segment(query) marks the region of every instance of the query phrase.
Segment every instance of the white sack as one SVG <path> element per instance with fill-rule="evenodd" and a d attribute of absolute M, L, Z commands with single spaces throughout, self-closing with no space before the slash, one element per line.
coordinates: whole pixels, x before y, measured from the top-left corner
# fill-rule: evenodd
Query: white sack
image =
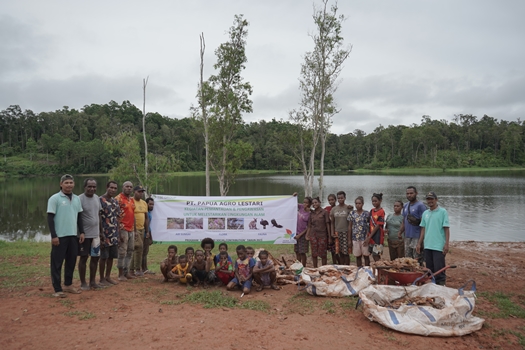
<path fill-rule="evenodd" d="M 360 291 L 373 283 L 376 279 L 375 275 L 370 267 L 362 267 L 358 270 L 357 266 L 337 265 L 325 265 L 318 268 L 304 268 L 300 276 L 303 283 L 306 284 L 306 290 L 309 294 L 317 296 L 326 296 L 337 297 L 356 296 Z M 335 272 L 342 272 L 341 277 L 329 276 Z M 323 280 L 314 281 L 316 277 L 321 277 Z"/>

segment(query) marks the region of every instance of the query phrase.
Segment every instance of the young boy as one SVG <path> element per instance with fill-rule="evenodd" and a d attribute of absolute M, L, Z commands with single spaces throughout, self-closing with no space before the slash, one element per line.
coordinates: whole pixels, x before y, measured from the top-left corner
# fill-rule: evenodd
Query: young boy
<path fill-rule="evenodd" d="M 218 264 L 220 260 L 220 256 L 222 252 L 225 252 L 228 258 L 226 259 L 230 262 L 233 263 L 233 262 L 227 251 L 228 249 L 228 245 L 224 242 L 223 242 L 219 244 L 219 253 L 216 255 L 215 256 L 214 261 L 216 265 Z"/>
<path fill-rule="evenodd" d="M 201 246 L 204 251 L 204 259 L 206 262 L 206 264 L 210 266 L 208 273 L 208 281 L 211 283 L 215 281 L 215 269 L 214 256 L 212 252 L 212 250 L 214 247 L 214 240 L 211 238 L 204 238 L 201 242 Z"/>
<path fill-rule="evenodd" d="M 181 283 L 186 284 L 192 282 L 192 276 L 190 272 L 189 274 L 190 269 L 190 265 L 187 261 L 187 259 L 186 255 L 180 255 L 179 258 L 179 262 L 168 274 L 168 278 L 172 279 Z"/>
<path fill-rule="evenodd" d="M 196 286 L 203 285 L 206 289 L 210 281 L 209 279 L 210 271 L 210 260 L 205 259 L 205 253 L 201 250 L 197 250 L 195 253 L 195 261 L 191 269 L 191 274 L 194 282 L 196 282 Z"/>
<path fill-rule="evenodd" d="M 260 261 L 257 261 L 253 269 L 253 278 L 258 285 L 256 289 L 257 292 L 261 291 L 265 286 L 269 286 L 275 290 L 279 290 L 279 288 L 276 284 L 276 273 L 273 262 L 269 257 L 268 251 L 264 250 L 258 254 Z"/>
<path fill-rule="evenodd" d="M 185 254 L 187 258 L 187 261 L 189 265 L 192 265 L 195 260 L 194 253 L 194 248 L 192 247 L 187 247 L 185 250 Z M 190 268 L 191 270 L 191 267 Z"/>
<path fill-rule="evenodd" d="M 174 245 L 170 245 L 168 248 L 168 256 L 162 261 L 160 265 L 160 269 L 164 277 L 163 283 L 167 282 L 169 278 L 168 277 L 168 273 L 178 264 L 177 247 Z"/>
<path fill-rule="evenodd" d="M 233 265 L 231 259 L 226 251 L 222 251 L 217 255 L 219 259 L 216 264 L 215 272 L 217 277 L 224 285 L 228 285 L 228 284 L 234 277 Z"/>
<path fill-rule="evenodd" d="M 243 289 L 243 293 L 246 294 L 250 293 L 252 284 L 252 278 L 253 268 L 255 265 L 255 259 L 247 257 L 247 251 L 245 245 L 239 245 L 236 249 L 237 255 L 238 257 L 235 263 L 235 277 L 227 284 L 227 289 L 230 290 L 237 286 Z"/>
<path fill-rule="evenodd" d="M 248 258 L 255 259 L 254 257 L 255 251 L 253 247 L 249 246 L 247 247 L 246 248 L 246 254 Z"/>

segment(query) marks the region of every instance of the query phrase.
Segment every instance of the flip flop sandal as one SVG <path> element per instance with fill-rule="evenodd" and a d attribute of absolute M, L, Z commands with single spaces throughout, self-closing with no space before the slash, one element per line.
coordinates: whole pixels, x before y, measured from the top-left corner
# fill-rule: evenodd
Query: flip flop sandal
<path fill-rule="evenodd" d="M 75 287 L 67 288 L 67 287 L 63 289 L 63 292 L 74 294 L 81 294 L 82 292 L 83 291 L 73 288 Z"/>
<path fill-rule="evenodd" d="M 53 293 L 52 296 L 56 298 L 65 298 L 68 296 L 65 293 L 61 292 L 55 292 L 57 293 Z"/>
<path fill-rule="evenodd" d="M 258 286 L 256 289 L 257 292 L 259 292 L 263 290 L 263 286 Z"/>

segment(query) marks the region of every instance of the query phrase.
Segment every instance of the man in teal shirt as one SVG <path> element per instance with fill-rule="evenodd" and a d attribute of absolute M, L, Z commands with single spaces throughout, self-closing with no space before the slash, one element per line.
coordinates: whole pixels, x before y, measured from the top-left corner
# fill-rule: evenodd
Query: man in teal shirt
<path fill-rule="evenodd" d="M 73 287 L 72 282 L 78 251 L 78 242 L 82 243 L 84 239 L 84 232 L 81 217 L 82 207 L 79 197 L 73 194 L 74 180 L 71 175 L 66 174 L 61 177 L 60 184 L 60 191 L 49 198 L 47 210 L 48 216 L 48 223 L 52 239 L 51 262 L 50 266 L 52 283 L 55 292 L 52 296 L 59 297 L 65 297 L 64 292 L 77 294 L 81 292 Z M 64 284 L 64 288 L 62 288 L 61 281 L 61 269 L 65 259 Z M 77 237 L 77 229 L 80 236 L 81 237 Z"/>
<path fill-rule="evenodd" d="M 438 205 L 438 199 L 435 192 L 429 192 L 426 197 L 427 202 L 429 209 L 424 212 L 420 223 L 421 229 L 420 239 L 417 248 L 418 253 L 420 253 L 421 242 L 424 246 L 424 255 L 426 267 L 433 272 L 435 272 L 445 267 L 445 257 L 449 250 L 449 242 L 450 234 L 448 214 L 446 210 Z M 436 284 L 445 285 L 447 275 L 443 272 L 435 276 Z"/>

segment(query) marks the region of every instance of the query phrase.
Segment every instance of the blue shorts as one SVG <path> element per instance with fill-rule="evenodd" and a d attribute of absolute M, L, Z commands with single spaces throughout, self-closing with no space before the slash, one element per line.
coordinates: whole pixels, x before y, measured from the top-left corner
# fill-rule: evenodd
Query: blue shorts
<path fill-rule="evenodd" d="M 252 278 L 249 279 L 242 283 L 240 283 L 236 277 L 231 280 L 231 281 L 241 288 L 244 288 L 251 289 L 252 285 Z"/>

